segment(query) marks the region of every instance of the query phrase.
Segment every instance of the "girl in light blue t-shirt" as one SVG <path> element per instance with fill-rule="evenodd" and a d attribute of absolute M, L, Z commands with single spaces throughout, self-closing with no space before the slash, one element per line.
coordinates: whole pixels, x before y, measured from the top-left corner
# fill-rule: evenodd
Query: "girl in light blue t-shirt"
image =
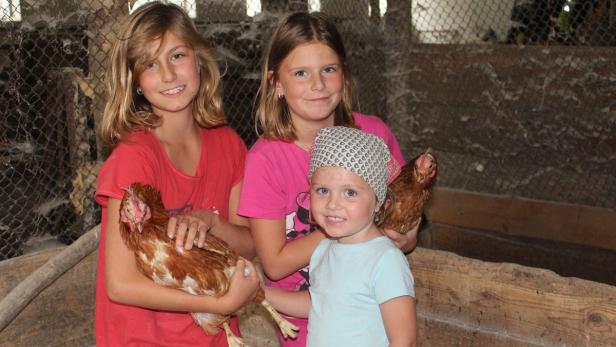
<path fill-rule="evenodd" d="M 373 221 L 385 200 L 388 182 L 399 172 L 399 166 L 393 165 L 389 151 L 382 139 L 353 128 L 341 127 L 330 127 L 319 130 L 315 140 L 310 163 L 310 198 L 312 219 L 328 237 L 320 242 L 310 258 L 310 291 L 288 292 L 272 288 L 266 289 L 267 298 L 281 312 L 298 317 L 309 317 L 307 345 L 316 347 L 365 346 L 416 346 L 416 308 L 413 276 L 405 256 L 382 232 Z"/>

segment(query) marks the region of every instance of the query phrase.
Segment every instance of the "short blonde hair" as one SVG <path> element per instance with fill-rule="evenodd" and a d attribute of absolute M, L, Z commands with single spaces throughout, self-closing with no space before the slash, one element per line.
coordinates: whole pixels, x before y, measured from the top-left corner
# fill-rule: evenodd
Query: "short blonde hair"
<path fill-rule="evenodd" d="M 120 36 L 114 44 L 106 77 L 107 99 L 99 131 L 101 138 L 106 145 L 113 147 L 122 137 L 127 132 L 142 128 L 155 128 L 161 124 L 161 118 L 152 112 L 152 108 L 146 98 L 136 92 L 138 76 L 144 69 L 145 64 L 154 58 L 146 48 L 152 41 L 163 38 L 165 33 L 173 32 L 194 50 L 199 66 L 200 86 L 193 104 L 193 114 L 198 124 L 203 127 L 214 127 L 225 123 L 220 94 L 220 72 L 210 47 L 198 32 L 193 22 L 183 9 L 176 5 L 153 2 L 140 7 L 128 17 L 121 30 Z"/>
<path fill-rule="evenodd" d="M 288 16 L 281 21 L 274 32 L 267 51 L 263 61 L 261 82 L 258 94 L 258 102 L 255 120 L 255 127 L 258 135 L 266 139 L 274 139 L 288 141 L 296 140 L 297 138 L 286 101 L 276 95 L 275 85 L 278 80 L 280 66 L 286 57 L 297 47 L 305 43 L 318 42 L 325 44 L 335 51 L 339 58 L 342 67 L 344 79 L 344 86 L 342 100 L 335 110 L 334 125 L 341 126 L 356 127 L 352 114 L 353 81 L 346 57 L 346 52 L 340 34 L 331 20 L 322 13 L 315 12 L 311 13 L 297 12 Z"/>

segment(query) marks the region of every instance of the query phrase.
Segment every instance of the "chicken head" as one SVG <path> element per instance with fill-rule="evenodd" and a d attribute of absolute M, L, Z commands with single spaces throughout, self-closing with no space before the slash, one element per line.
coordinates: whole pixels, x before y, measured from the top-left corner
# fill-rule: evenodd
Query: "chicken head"
<path fill-rule="evenodd" d="M 150 208 L 135 192 L 131 187 L 125 189 L 126 198 L 120 212 L 121 222 L 127 223 L 132 233 L 136 230 L 141 233 L 143 229 L 143 223 L 151 218 L 151 212 Z"/>
<path fill-rule="evenodd" d="M 428 149 L 416 159 L 414 163 L 414 171 L 416 180 L 420 184 L 432 183 L 432 179 L 436 174 L 437 165 L 436 161 L 436 157 L 431 153 L 430 149 Z"/>

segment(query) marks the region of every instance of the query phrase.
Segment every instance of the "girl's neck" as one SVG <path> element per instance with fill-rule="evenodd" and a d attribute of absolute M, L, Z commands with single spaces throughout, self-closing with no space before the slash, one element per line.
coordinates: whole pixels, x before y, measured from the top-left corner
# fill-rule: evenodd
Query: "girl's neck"
<path fill-rule="evenodd" d="M 296 145 L 307 151 L 309 150 L 311 145 L 315 138 L 318 131 L 323 128 L 333 126 L 334 124 L 334 120 L 333 115 L 322 121 L 306 121 L 295 119 L 293 121 L 295 132 L 297 138 L 294 142 Z"/>
<path fill-rule="evenodd" d="M 163 143 L 173 145 L 184 143 L 188 141 L 194 141 L 194 136 L 198 136 L 199 132 L 199 127 L 192 115 L 189 117 L 163 117 L 162 125 L 154 129 L 153 131 L 157 138 Z"/>

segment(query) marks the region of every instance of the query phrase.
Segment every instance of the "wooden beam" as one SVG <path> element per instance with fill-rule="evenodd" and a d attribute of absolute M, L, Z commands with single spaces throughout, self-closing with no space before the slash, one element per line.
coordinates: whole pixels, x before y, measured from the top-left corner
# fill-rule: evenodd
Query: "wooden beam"
<path fill-rule="evenodd" d="M 434 191 L 432 200 L 426 211 L 428 219 L 435 222 L 468 228 L 492 231 L 515 236 L 522 236 L 577 244 L 602 248 L 616 251 L 616 210 L 609 209 L 528 199 L 516 197 L 485 194 L 437 187 Z"/>
<path fill-rule="evenodd" d="M 438 323 L 450 330 L 466 330 L 465 337 L 478 336 L 464 345 L 483 346 L 493 346 L 489 340 L 500 341 L 507 346 L 529 345 L 616 346 L 616 287 L 574 278 L 561 277 L 550 271 L 506 263 L 490 263 L 463 257 L 447 252 L 418 248 L 408 257 L 416 281 L 415 286 L 418 303 L 418 318 L 425 317 L 434 324 Z M 448 346 L 444 341 L 429 346 Z M 448 345 L 461 345 L 456 343 Z"/>

